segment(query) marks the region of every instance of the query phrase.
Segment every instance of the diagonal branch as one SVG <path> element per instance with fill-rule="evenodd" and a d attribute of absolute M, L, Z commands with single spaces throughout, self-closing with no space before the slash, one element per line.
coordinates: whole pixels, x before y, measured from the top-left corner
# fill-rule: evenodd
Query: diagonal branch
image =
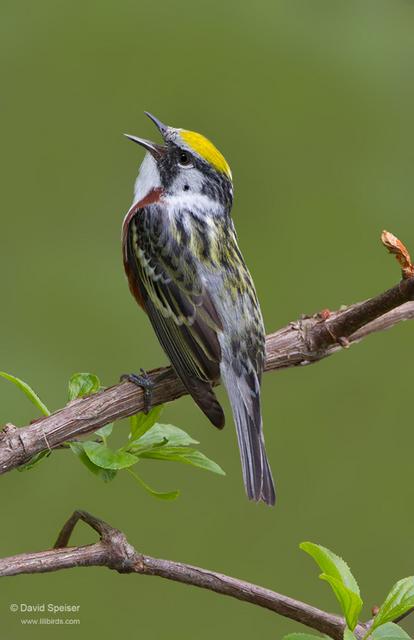
<path fill-rule="evenodd" d="M 372 334 L 389 328 L 402 321 L 414 318 L 414 278 L 411 272 L 412 267 L 407 250 L 392 234 L 388 234 L 384 243 L 396 256 L 403 268 L 403 279 L 392 288 L 372 298 L 332 313 L 327 310 L 313 316 L 306 316 L 267 336 L 265 372 L 284 368 L 314 363 Z M 39 452 L 58 447 L 65 442 L 95 431 L 99 428 L 116 420 L 130 416 L 144 410 L 145 402 L 143 392 L 130 382 L 123 382 L 99 393 L 72 402 L 57 412 L 30 425 L 19 429 L 8 423 L 0 434 L 0 474 L 5 473 L 26 463 Z M 172 401 L 188 393 L 170 366 L 152 370 L 148 375 L 154 385 L 151 402 L 156 405 Z M 404 259 L 400 245 L 405 250 Z"/>
<path fill-rule="evenodd" d="M 343 618 L 329 613 L 302 602 L 265 588 L 215 572 L 182 563 L 155 558 L 141 554 L 129 544 L 124 534 L 101 520 L 84 511 L 75 511 L 61 530 L 55 548 L 40 552 L 19 554 L 11 557 L 0 559 L 0 577 L 37 573 L 43 573 L 81 566 L 104 566 L 122 573 L 134 573 L 162 577 L 166 579 L 202 588 L 265 608 L 273 612 L 303 624 L 315 630 L 328 635 L 335 640 L 342 640 L 345 623 Z M 72 547 L 67 546 L 74 527 L 80 519 L 99 533 L 100 540 L 94 544 Z M 355 631 L 356 637 L 360 640 L 366 630 L 365 625 L 360 624 Z"/>
<path fill-rule="evenodd" d="M 326 319 L 319 315 L 303 318 L 266 337 L 266 372 L 284 368 L 314 363 L 372 334 L 389 328 L 402 321 L 414 318 L 414 277 L 373 298 L 333 313 Z M 123 382 L 94 395 L 74 401 L 55 413 L 28 426 L 19 429 L 8 423 L 0 434 L 0 475 L 24 464 L 41 451 L 55 448 L 65 442 L 95 431 L 106 424 L 137 413 L 144 409 L 145 404 L 142 390 L 128 382 Z M 151 370 L 148 374 L 154 384 L 152 403 L 156 405 L 175 400 L 187 393 L 171 367 Z"/>
<path fill-rule="evenodd" d="M 42 552 L 26 553 L 0 559 L 0 577 L 30 573 L 40 573 L 80 566 L 104 566 L 122 573 L 134 573 L 158 576 L 171 580 L 207 589 L 257 605 L 301 623 L 336 640 L 342 640 L 345 624 L 344 619 L 265 588 L 218 573 L 185 564 L 142 555 L 129 544 L 124 534 L 101 520 L 83 511 L 76 511 L 62 528 L 54 548 Z M 392 288 L 370 299 L 332 313 L 326 310 L 313 316 L 303 317 L 267 337 L 265 370 L 269 371 L 316 362 L 376 332 L 387 329 L 404 320 L 414 319 L 414 268 L 407 250 L 397 238 L 384 231 L 382 241 L 397 258 L 402 268 L 403 280 Z M 0 473 L 4 473 L 25 463 L 36 453 L 57 447 L 66 441 L 91 432 L 113 421 L 143 411 L 145 404 L 143 392 L 127 381 L 99 393 L 73 402 L 59 411 L 27 427 L 19 429 L 8 423 L 0 434 Z M 153 405 L 170 401 L 185 395 L 186 391 L 171 367 L 151 371 L 149 375 L 154 384 Z M 100 541 L 86 546 L 68 547 L 72 531 L 80 519 L 99 533 Z M 360 640 L 366 633 L 372 621 L 357 625 L 354 634 Z"/>

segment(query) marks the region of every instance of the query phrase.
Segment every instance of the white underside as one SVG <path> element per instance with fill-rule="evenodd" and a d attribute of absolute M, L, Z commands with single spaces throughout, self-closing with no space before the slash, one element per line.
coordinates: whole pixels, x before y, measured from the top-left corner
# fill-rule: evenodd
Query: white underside
<path fill-rule="evenodd" d="M 134 187 L 134 191 L 133 204 L 142 199 L 153 189 L 161 186 L 160 177 L 156 162 L 151 154 L 147 152 L 141 165 L 139 171 Z"/>

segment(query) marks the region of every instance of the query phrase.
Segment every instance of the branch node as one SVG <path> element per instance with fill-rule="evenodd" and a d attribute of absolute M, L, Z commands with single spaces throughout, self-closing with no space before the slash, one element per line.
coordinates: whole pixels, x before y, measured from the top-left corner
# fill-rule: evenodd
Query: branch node
<path fill-rule="evenodd" d="M 339 337 L 337 340 L 338 343 L 345 349 L 349 348 L 351 344 L 348 338 L 344 337 Z"/>
<path fill-rule="evenodd" d="M 96 531 L 99 535 L 101 543 L 105 550 L 106 554 L 106 566 L 121 573 L 137 572 L 141 573 L 144 567 L 143 558 L 127 540 L 126 536 L 119 530 L 111 526 L 101 519 L 94 516 L 88 512 L 76 509 L 63 526 L 55 543 L 54 548 L 59 548 L 68 547 L 71 536 L 76 525 L 79 521 L 83 521 L 90 527 Z"/>
<path fill-rule="evenodd" d="M 16 426 L 11 423 L 6 423 L 3 428 L 0 432 L 0 440 L 4 440 L 8 437 L 17 433 L 18 429 Z"/>
<path fill-rule="evenodd" d="M 322 322 L 327 320 L 328 319 L 329 319 L 332 314 L 331 310 L 327 308 L 320 311 L 315 314 L 315 319 L 317 319 Z"/>
<path fill-rule="evenodd" d="M 107 545 L 109 554 L 108 567 L 115 570 L 120 573 L 128 573 L 135 572 L 142 573 L 144 568 L 143 556 L 137 552 L 133 546 L 128 541 L 125 535 L 120 531 L 115 529 L 102 541 Z"/>

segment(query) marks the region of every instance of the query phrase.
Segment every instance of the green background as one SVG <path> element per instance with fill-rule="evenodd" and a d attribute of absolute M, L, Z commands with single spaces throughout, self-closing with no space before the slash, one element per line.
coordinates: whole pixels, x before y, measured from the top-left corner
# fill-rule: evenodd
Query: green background
<path fill-rule="evenodd" d="M 27 379 L 53 409 L 65 403 L 67 378 L 76 370 L 96 372 L 107 386 L 116 382 L 120 373 L 162 365 L 166 360 L 147 321 L 128 292 L 120 256 L 120 228 L 143 151 L 122 138 L 122 131 L 155 138 L 155 129 L 142 113 L 147 109 L 169 124 L 202 131 L 223 151 L 233 170 L 236 194 L 234 213 L 240 244 L 256 281 L 268 332 L 306 313 L 357 301 L 391 287 L 399 278 L 398 266 L 378 243 L 382 228 L 392 230 L 414 251 L 413 113 L 414 107 L 414 3 L 402 0 L 228 1 L 1 1 L 0 15 L 1 89 L 1 231 L 0 235 L 1 319 L 0 368 Z M 126 473 L 107 486 L 90 475 L 71 454 L 59 452 L 31 473 L 14 472 L 1 477 L 0 556 L 51 546 L 60 526 L 75 507 L 87 509 L 125 531 L 130 541 L 145 553 L 192 563 L 241 577 L 334 611 L 337 607 L 327 585 L 317 580 L 317 569 L 298 548 L 299 541 L 310 539 L 343 554 L 358 577 L 366 604 L 365 617 L 396 580 L 414 572 L 413 535 L 412 327 L 409 322 L 313 366 L 265 375 L 263 387 L 263 411 L 267 445 L 280 496 L 275 510 L 249 503 L 244 495 L 231 417 L 224 432 L 214 430 L 188 397 L 168 406 L 163 416 L 200 439 L 202 450 L 225 468 L 226 478 L 172 463 L 142 462 L 141 475 L 160 490 L 182 489 L 175 504 L 150 499 Z M 119 575 L 102 568 L 3 579 L 0 586 L 0 632 L 4 639 L 114 637 L 115 633 L 141 638 L 278 638 L 300 626 L 266 611 L 209 593 L 153 578 Z M 80 603 L 81 626 L 22 628 L 9 603 Z M 6 381 L 0 383 L 0 421 L 24 425 L 36 415 L 33 407 Z M 94 535 L 83 527 L 74 539 L 89 542 Z"/>

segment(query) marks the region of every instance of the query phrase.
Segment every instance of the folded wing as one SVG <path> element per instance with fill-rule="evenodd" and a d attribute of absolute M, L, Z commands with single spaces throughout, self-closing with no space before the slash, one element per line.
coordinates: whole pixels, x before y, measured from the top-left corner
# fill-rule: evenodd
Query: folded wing
<path fill-rule="evenodd" d="M 185 246 L 178 247 L 171 233 L 166 233 L 161 222 L 162 211 L 156 204 L 138 210 L 129 222 L 124 234 L 124 263 L 131 290 L 148 315 L 159 340 L 179 377 L 195 401 L 215 426 L 219 428 L 224 427 L 224 415 L 212 388 L 212 382 L 220 378 L 221 350 L 217 334 L 222 330 L 221 322 L 209 293 L 204 288 L 191 255 Z"/>

